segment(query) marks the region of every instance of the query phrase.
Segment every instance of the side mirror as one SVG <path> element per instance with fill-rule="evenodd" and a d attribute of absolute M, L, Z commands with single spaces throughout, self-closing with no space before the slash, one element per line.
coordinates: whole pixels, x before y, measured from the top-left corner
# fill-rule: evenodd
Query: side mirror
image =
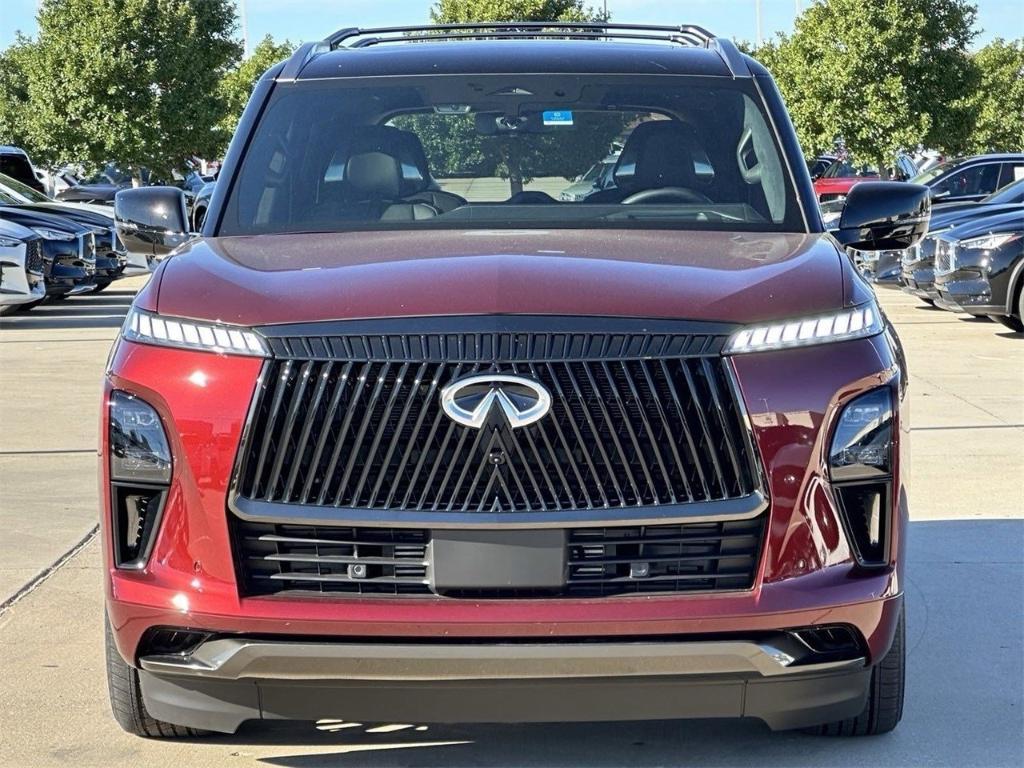
<path fill-rule="evenodd" d="M 173 187 L 151 186 L 146 187 L 123 189 L 116 193 L 114 201 L 114 211 L 117 233 L 128 252 L 163 257 L 190 238 L 185 198 L 182 190 Z"/>
<path fill-rule="evenodd" d="M 864 251 L 903 250 L 915 245 L 927 233 L 931 207 L 929 191 L 925 186 L 900 182 L 872 182 L 864 181 L 853 186 L 847 195 L 837 230 L 832 231 L 833 236 L 845 247 Z"/>

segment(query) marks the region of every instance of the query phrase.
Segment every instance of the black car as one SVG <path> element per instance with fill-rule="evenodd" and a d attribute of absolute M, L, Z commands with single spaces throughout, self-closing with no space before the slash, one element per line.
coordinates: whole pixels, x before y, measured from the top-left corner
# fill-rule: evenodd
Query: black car
<path fill-rule="evenodd" d="M 839 161 L 838 157 L 830 155 L 820 155 L 815 157 L 806 159 L 806 164 L 812 180 L 816 180 L 822 176 L 828 168 Z"/>
<path fill-rule="evenodd" d="M 201 231 L 216 184 L 215 180 L 204 183 L 197 191 L 190 208 L 190 218 L 193 230 L 197 232 Z"/>
<path fill-rule="evenodd" d="M 1007 186 L 980 201 L 974 202 L 947 203 L 934 206 L 928 234 L 918 245 L 900 253 L 900 281 L 904 290 L 932 304 L 938 296 L 934 286 L 934 264 L 936 238 L 949 229 L 974 220 L 990 217 L 996 214 L 1017 211 L 1024 217 L 1024 178 Z"/>
<path fill-rule="evenodd" d="M 96 248 L 94 228 L 71 220 L 64 217 L 27 209 L 22 206 L 0 206 L 0 219 L 18 224 L 31 229 L 43 239 L 43 255 L 45 264 L 46 294 L 48 298 L 57 299 L 94 290 L 96 266 Z"/>
<path fill-rule="evenodd" d="M 979 201 L 1000 189 L 1024 177 L 1024 153 L 1001 153 L 960 158 L 941 163 L 914 177 L 911 182 L 930 187 L 934 202 Z"/>
<path fill-rule="evenodd" d="M 935 274 L 936 304 L 946 309 L 978 316 L 989 316 L 1016 331 L 1024 331 L 1024 225 L 1024 208 L 965 222 L 936 237 Z"/>
<path fill-rule="evenodd" d="M 43 184 L 35 174 L 35 171 L 26 152 L 20 148 L 7 145 L 0 145 L 0 172 L 21 182 L 40 192 L 45 193 L 45 188 Z"/>

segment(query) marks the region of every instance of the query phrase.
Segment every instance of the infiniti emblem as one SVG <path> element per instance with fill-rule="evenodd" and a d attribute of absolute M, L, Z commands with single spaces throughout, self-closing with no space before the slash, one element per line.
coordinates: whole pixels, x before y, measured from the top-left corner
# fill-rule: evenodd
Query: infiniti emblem
<path fill-rule="evenodd" d="M 475 428 L 481 428 L 495 405 L 499 406 L 511 428 L 523 427 L 539 420 L 550 410 L 551 394 L 538 382 L 514 375 L 496 374 L 482 374 L 460 379 L 446 386 L 441 393 L 442 408 L 448 416 L 458 423 Z"/>

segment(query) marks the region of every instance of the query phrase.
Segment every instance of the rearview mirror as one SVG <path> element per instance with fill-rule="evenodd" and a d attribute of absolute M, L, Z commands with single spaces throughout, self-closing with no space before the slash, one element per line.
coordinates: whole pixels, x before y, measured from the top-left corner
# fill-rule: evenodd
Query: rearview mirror
<path fill-rule="evenodd" d="M 114 203 L 115 222 L 118 235 L 128 252 L 146 255 L 163 256 L 169 253 L 190 238 L 185 198 L 183 191 L 175 187 L 151 186 L 121 190 L 116 193 Z"/>
<path fill-rule="evenodd" d="M 901 250 L 911 247 L 923 238 L 928 229 L 931 205 L 929 191 L 925 186 L 900 182 L 865 182 L 855 184 L 847 195 L 837 229 L 832 231 L 833 236 L 845 247 L 866 251 Z"/>

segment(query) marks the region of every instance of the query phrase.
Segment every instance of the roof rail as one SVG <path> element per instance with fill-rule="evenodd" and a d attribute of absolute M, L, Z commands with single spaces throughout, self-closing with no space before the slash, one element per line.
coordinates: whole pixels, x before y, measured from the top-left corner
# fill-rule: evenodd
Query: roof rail
<path fill-rule="evenodd" d="M 734 77 L 747 77 L 751 74 L 741 54 L 731 40 L 718 37 L 703 27 L 689 24 L 674 26 L 595 22 L 488 22 L 363 28 L 349 27 L 340 29 L 320 42 L 303 44 L 293 55 L 277 79 L 284 80 L 295 79 L 310 59 L 316 54 L 330 50 L 359 48 L 390 43 L 493 39 L 625 40 L 637 40 L 672 43 L 686 46 L 707 48 L 718 53 Z"/>

